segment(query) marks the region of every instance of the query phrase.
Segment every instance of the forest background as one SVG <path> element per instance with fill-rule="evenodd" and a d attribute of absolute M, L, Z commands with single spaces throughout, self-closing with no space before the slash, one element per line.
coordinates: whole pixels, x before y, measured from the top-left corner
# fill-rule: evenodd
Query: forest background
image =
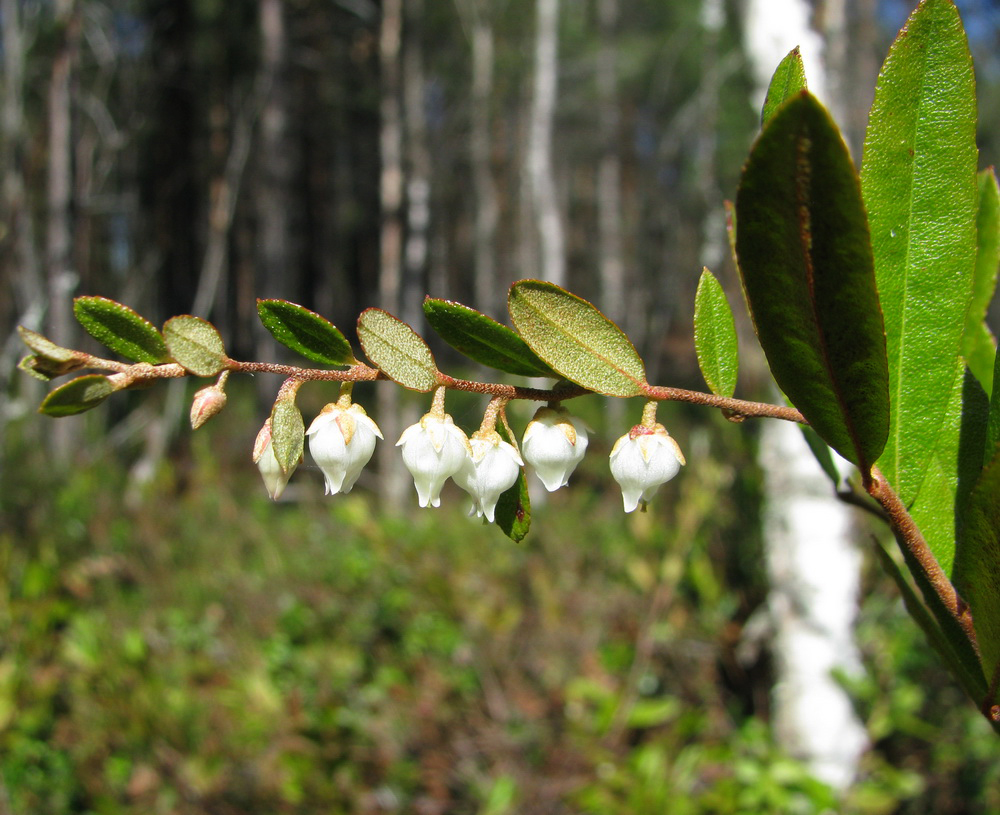
<path fill-rule="evenodd" d="M 280 506 L 269 503 L 249 460 L 252 441 L 279 384 L 262 377 L 233 389 L 230 421 L 187 431 L 185 385 L 118 399 L 85 416 L 52 422 L 33 415 L 43 389 L 17 371 L 19 323 L 70 347 L 90 347 L 72 319 L 73 294 L 109 295 L 159 323 L 180 312 L 212 318 L 234 358 L 273 360 L 281 352 L 256 319 L 255 297 L 287 298 L 323 314 L 349 334 L 361 309 L 379 304 L 422 331 L 423 295 L 460 300 L 502 320 L 507 285 L 525 276 L 550 279 L 601 305 L 639 347 L 652 382 L 702 389 L 690 331 L 695 286 L 706 264 L 740 298 L 726 240 L 724 211 L 759 123 L 758 82 L 746 50 L 746 3 L 517 0 L 0 1 L 3 59 L 0 230 L 0 557 L 6 574 L 0 604 L 0 813 L 520 812 L 688 812 L 986 812 L 1000 810 L 996 740 L 937 664 L 874 565 L 867 565 L 859 637 L 865 671 L 845 680 L 873 746 L 843 801 L 777 744 L 768 727 L 774 671 L 767 647 L 749 648 L 746 630 L 767 597 L 760 527 L 764 487 L 757 462 L 758 429 L 681 406 L 662 410 L 693 463 L 647 515 L 625 518 L 603 462 L 609 442 L 634 422 L 628 405 L 578 399 L 599 440 L 573 485 L 536 509 L 532 537 L 521 547 L 467 520 L 456 493 L 441 511 L 410 516 L 411 492 L 392 447 L 348 499 L 323 500 L 318 471 L 300 473 Z M 813 25 L 823 37 L 829 100 L 857 158 L 880 59 L 911 6 L 906 2 L 823 0 L 813 6 Z M 959 2 L 976 60 L 983 157 L 1000 157 L 1000 5 Z M 357 389 L 389 439 L 425 406 L 390 386 Z M 476 426 L 482 405 L 457 395 L 449 408 L 461 425 Z M 767 395 L 764 368 L 745 363 L 740 390 Z M 300 397 L 306 413 L 334 397 L 313 388 Z M 744 358 L 755 343 L 747 324 L 740 325 Z M 461 362 L 435 345 L 442 367 Z"/>

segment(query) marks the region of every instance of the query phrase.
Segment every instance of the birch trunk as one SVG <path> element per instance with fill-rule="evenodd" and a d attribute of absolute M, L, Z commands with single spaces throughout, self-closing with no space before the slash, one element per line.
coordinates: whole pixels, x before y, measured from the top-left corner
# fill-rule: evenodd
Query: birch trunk
<path fill-rule="evenodd" d="M 858 601 L 860 556 L 853 542 L 849 509 L 834 499 L 830 484 L 811 455 L 798 428 L 782 421 L 766 422 L 761 439 L 761 464 L 765 474 L 765 537 L 767 567 L 771 585 L 768 602 L 777 675 L 773 697 L 775 735 L 786 749 L 807 763 L 817 777 L 840 791 L 846 790 L 856 777 L 860 757 L 867 746 L 867 735 L 842 687 L 834 678 L 835 671 L 857 672 L 860 661 L 852 636 Z M 810 89 L 822 98 L 827 97 L 821 37 L 809 27 L 811 8 L 807 0 L 754 0 L 747 5 L 746 45 L 756 72 L 759 97 L 762 101 L 770 75 L 781 58 L 795 45 L 801 45 Z"/>
<path fill-rule="evenodd" d="M 565 256 L 563 227 L 559 211 L 552 155 L 552 136 L 558 85 L 558 38 L 559 0 L 537 0 L 536 9 L 535 66 L 528 154 L 528 170 L 531 181 L 534 212 L 540 239 L 540 271 L 542 278 L 558 285 L 566 285 Z"/>

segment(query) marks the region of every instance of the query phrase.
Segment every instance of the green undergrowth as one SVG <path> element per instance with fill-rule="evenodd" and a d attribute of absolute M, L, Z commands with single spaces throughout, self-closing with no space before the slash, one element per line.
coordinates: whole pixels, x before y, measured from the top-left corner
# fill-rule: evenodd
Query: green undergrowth
<path fill-rule="evenodd" d="M 626 516 L 605 468 L 609 433 L 600 433 L 573 486 L 534 506 L 532 537 L 522 546 L 466 517 L 460 493 L 447 490 L 440 511 L 386 511 L 370 475 L 351 495 L 324 499 L 318 470 L 299 471 L 286 502 L 270 503 L 245 450 L 252 422 L 210 425 L 187 439 L 188 450 L 164 463 L 135 505 L 122 504 L 129 482 L 121 451 L 100 445 L 68 474 L 53 473 L 41 446 L 8 431 L 2 471 L 0 553 L 5 579 L 0 597 L 0 774 L 11 812 L 55 815 L 64 813 L 238 815 L 264 813 L 653 813 L 986 812 L 999 810 L 996 738 L 965 704 L 941 702 L 957 694 L 887 585 L 872 571 L 860 632 L 868 670 L 851 688 L 875 742 L 858 785 L 844 802 L 776 747 L 768 728 L 769 654 L 737 659 L 742 627 L 766 597 L 757 520 L 760 482 L 753 461 L 753 433 L 724 423 L 686 427 L 683 412 L 678 421 L 690 464 L 644 513 Z"/>

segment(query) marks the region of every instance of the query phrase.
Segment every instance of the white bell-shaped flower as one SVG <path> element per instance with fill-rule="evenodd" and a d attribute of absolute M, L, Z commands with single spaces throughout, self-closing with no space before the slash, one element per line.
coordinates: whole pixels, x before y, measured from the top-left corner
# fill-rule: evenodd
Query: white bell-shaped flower
<path fill-rule="evenodd" d="M 477 517 L 485 516 L 490 523 L 494 521 L 496 505 L 501 495 L 515 483 L 524 463 L 517 451 L 511 444 L 502 440 L 497 431 L 486 433 L 477 433 L 470 439 L 471 453 L 460 470 L 455 474 L 454 479 L 459 486 L 471 495 Z"/>
<path fill-rule="evenodd" d="M 521 448 L 524 459 L 533 469 L 548 491 L 552 492 L 567 484 L 572 473 L 583 458 L 588 444 L 587 428 L 581 420 L 572 416 L 563 408 L 540 407 L 524 431 Z"/>
<path fill-rule="evenodd" d="M 401 447 L 403 462 L 412 475 L 421 507 L 440 506 L 440 492 L 446 480 L 456 474 L 463 467 L 465 460 L 472 454 L 467 436 L 454 422 L 450 415 L 445 414 L 443 418 L 427 413 L 418 422 L 405 430 L 396 445 Z"/>
<path fill-rule="evenodd" d="M 371 459 L 378 439 L 382 439 L 383 435 L 375 422 L 369 417 L 361 406 L 354 404 L 344 407 L 332 403 L 325 406 L 306 431 L 311 455 L 324 474 L 326 494 L 349 493 L 358 479 L 364 467 Z"/>
<path fill-rule="evenodd" d="M 293 466 L 288 472 L 283 471 L 273 450 L 270 419 L 268 419 L 258 434 L 255 443 L 253 454 L 253 460 L 257 465 L 271 500 L 276 500 L 280 497 L 287 485 L 296 466 Z"/>
<path fill-rule="evenodd" d="M 629 432 L 617 440 L 610 454 L 610 468 L 613 476 L 622 488 L 624 510 L 632 513 L 641 502 L 643 506 L 652 498 L 659 486 L 674 477 L 686 461 L 678 445 L 661 424 L 656 424 L 653 428 L 637 425 Z"/>

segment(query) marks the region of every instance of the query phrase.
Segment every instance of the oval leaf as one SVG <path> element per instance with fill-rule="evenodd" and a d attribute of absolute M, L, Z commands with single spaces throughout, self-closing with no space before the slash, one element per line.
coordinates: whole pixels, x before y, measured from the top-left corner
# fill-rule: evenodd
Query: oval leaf
<path fill-rule="evenodd" d="M 358 335 L 364 352 L 371 362 L 391 379 L 406 388 L 423 392 L 430 391 L 439 384 L 439 372 L 431 352 L 424 340 L 405 323 L 380 308 L 368 308 L 358 317 Z"/>
<path fill-rule="evenodd" d="M 208 377 L 218 374 L 223 368 L 227 359 L 222 339 L 215 327 L 203 319 L 189 315 L 182 315 L 168 320 L 163 329 L 164 338 L 171 357 L 188 371 L 198 376 Z"/>
<path fill-rule="evenodd" d="M 76 378 L 49 393 L 39 407 L 39 412 L 52 417 L 63 417 L 77 414 L 93 409 L 116 390 L 105 375 L 91 374 Z"/>
<path fill-rule="evenodd" d="M 929 463 L 948 446 L 947 458 L 955 458 L 960 400 L 953 398 L 961 375 L 956 365 L 971 292 L 976 242 L 977 167 L 975 86 L 971 59 L 959 15 L 950 0 L 926 0 L 915 10 L 893 44 L 879 76 L 865 140 L 861 178 L 865 204 L 869 213 L 879 297 L 885 318 L 892 412 L 888 441 L 878 466 L 906 505 L 912 504 L 930 472 Z"/>
<path fill-rule="evenodd" d="M 271 434 L 272 448 L 279 465 L 286 474 L 290 473 L 295 469 L 303 454 L 305 429 L 303 417 L 293 398 L 282 398 L 274 404 L 271 416 Z"/>
<path fill-rule="evenodd" d="M 737 251 L 744 288 L 755 327 L 776 382 L 823 439 L 841 455 L 867 471 L 882 452 L 888 428 L 888 378 L 884 334 L 875 283 L 867 223 L 856 175 L 844 142 L 828 113 L 809 92 L 803 92 L 777 112 L 754 146 L 742 177 L 737 199 Z"/>
<path fill-rule="evenodd" d="M 495 524 L 503 531 L 506 536 L 516 543 L 521 542 L 529 532 L 531 517 L 530 500 L 524 466 L 521 467 L 516 483 L 501 495 L 495 508 Z M 509 443 L 514 443 L 504 424 L 500 424 L 497 429 L 502 438 Z"/>
<path fill-rule="evenodd" d="M 534 280 L 525 280 L 514 284 L 509 291 L 508 304 L 511 319 L 516 329 L 535 353 L 563 377 L 595 392 L 613 396 L 628 397 L 640 395 L 646 385 L 644 364 L 631 342 L 621 329 L 590 303 L 551 283 Z"/>
<path fill-rule="evenodd" d="M 257 299 L 258 315 L 263 325 L 278 342 L 302 356 L 318 364 L 351 366 L 357 363 L 349 342 L 335 326 L 318 314 L 291 302 L 274 299 Z"/>
<path fill-rule="evenodd" d="M 771 79 L 762 108 L 761 119 L 762 127 L 769 121 L 783 103 L 807 88 L 805 71 L 799 47 L 795 46 L 781 61 L 777 67 Z"/>
<path fill-rule="evenodd" d="M 474 309 L 455 302 L 427 297 L 423 304 L 424 313 L 431 327 L 451 346 L 471 359 L 489 367 L 512 374 L 530 377 L 538 376 L 559 377 L 556 373 L 537 356 L 516 332 Z"/>
<path fill-rule="evenodd" d="M 89 296 L 74 298 L 74 315 L 83 328 L 94 338 L 113 351 L 130 360 L 155 364 L 163 362 L 169 358 L 167 348 L 160 332 L 147 320 L 125 305 L 104 297 Z"/>
<path fill-rule="evenodd" d="M 735 390 L 738 371 L 738 351 L 736 330 L 732 312 L 723 289 L 712 273 L 706 268 L 702 273 L 696 293 L 694 320 L 695 345 L 699 366 L 706 381 L 713 393 L 731 398 Z"/>

